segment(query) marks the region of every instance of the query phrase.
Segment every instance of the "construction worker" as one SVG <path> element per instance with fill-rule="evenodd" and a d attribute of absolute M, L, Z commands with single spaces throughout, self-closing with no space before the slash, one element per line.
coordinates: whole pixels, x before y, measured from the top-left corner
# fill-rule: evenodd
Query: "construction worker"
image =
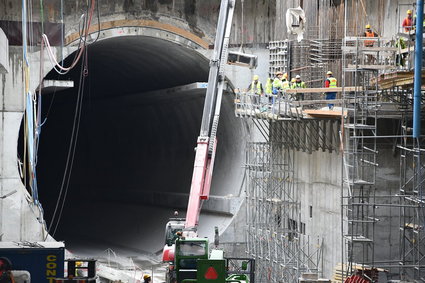
<path fill-rule="evenodd" d="M 402 27 L 403 27 L 405 32 L 409 33 L 412 29 L 413 25 L 412 10 L 408 9 L 410 10 L 407 10 L 407 15 L 405 19 L 404 19 L 402 23 Z"/>
<path fill-rule="evenodd" d="M 282 89 L 290 89 L 290 82 L 288 80 L 288 74 L 286 73 L 283 74 L 282 83 Z"/>
<path fill-rule="evenodd" d="M 83 263 L 80 261 L 76 261 L 75 264 L 76 267 L 75 272 L 76 277 L 84 277 L 84 270 L 82 268 L 78 268 L 78 267 L 82 267 Z"/>
<path fill-rule="evenodd" d="M 336 88 L 337 86 L 337 79 L 334 77 L 332 72 L 330 71 L 327 72 L 327 77 L 325 81 L 325 88 Z M 327 92 L 326 95 L 326 100 L 331 100 L 336 98 L 336 92 Z M 328 106 L 330 110 L 333 109 L 334 105 L 335 104 L 328 104 Z"/>
<path fill-rule="evenodd" d="M 277 73 L 276 71 L 276 76 L 272 84 L 273 88 L 273 94 L 277 94 L 280 89 L 281 91 L 282 86 L 283 72 L 279 71 Z"/>
<path fill-rule="evenodd" d="M 416 27 L 416 15 L 414 15 L 413 18 L 413 28 L 415 31 Z M 423 27 L 424 27 L 423 31 L 425 34 L 425 13 L 423 16 Z"/>
<path fill-rule="evenodd" d="M 144 283 L 149 283 L 153 280 L 151 280 L 151 276 L 149 274 L 145 274 L 143 277 Z"/>
<path fill-rule="evenodd" d="M 267 78 L 266 84 L 265 87 L 265 94 L 269 96 L 272 94 L 273 88 L 273 82 L 272 78 Z"/>
<path fill-rule="evenodd" d="M 291 86 L 292 89 L 302 88 L 306 88 L 306 83 L 301 80 L 301 76 L 300 75 L 296 75 L 295 79 L 296 79 L 294 83 Z M 304 100 L 304 93 L 297 93 L 296 98 L 297 101 L 302 100 Z"/>
<path fill-rule="evenodd" d="M 0 258 L 0 282 L 3 283 L 15 283 L 15 281 L 13 275 L 11 271 L 11 265 L 10 261 L 6 258 Z"/>
<path fill-rule="evenodd" d="M 367 24 L 365 27 L 365 31 L 363 36 L 366 37 L 378 37 L 378 34 L 373 31 L 372 32 L 371 25 Z M 365 40 L 364 43 L 365 47 L 373 47 L 375 41 L 371 40 Z"/>
<path fill-rule="evenodd" d="M 253 102 L 255 105 L 259 105 L 260 103 L 260 95 L 261 97 L 264 93 L 263 87 L 261 82 L 259 81 L 259 77 L 258 75 L 254 75 L 251 83 L 248 88 L 248 92 L 250 92 L 255 95 L 252 96 Z"/>

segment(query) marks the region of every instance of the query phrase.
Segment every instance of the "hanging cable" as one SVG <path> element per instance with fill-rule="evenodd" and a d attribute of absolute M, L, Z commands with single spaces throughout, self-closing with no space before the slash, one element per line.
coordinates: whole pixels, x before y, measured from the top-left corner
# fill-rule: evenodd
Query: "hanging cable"
<path fill-rule="evenodd" d="M 77 142 L 78 138 L 78 134 L 81 117 L 83 96 L 84 92 L 84 84 L 85 80 L 84 71 L 84 62 L 82 62 L 80 72 L 80 76 L 79 85 L 75 110 L 72 130 L 71 135 L 65 167 L 60 189 L 55 208 L 48 231 L 49 234 L 51 230 L 52 231 L 51 235 L 54 236 L 56 232 L 59 225 L 63 210 L 66 200 L 70 181 Z"/>
<path fill-rule="evenodd" d="M 67 196 L 68 192 L 69 185 L 71 177 L 73 165 L 77 143 L 82 111 L 84 92 L 84 88 L 86 73 L 88 69 L 87 65 L 88 63 L 86 53 L 87 55 L 87 42 L 88 41 L 84 40 L 82 50 L 83 50 L 81 66 L 80 71 L 80 77 L 75 110 L 72 130 L 64 172 L 58 197 L 56 203 L 54 212 L 47 232 L 54 236 L 56 232 L 60 222 Z M 84 25 L 86 30 L 88 29 L 89 19 L 86 18 Z"/>
<path fill-rule="evenodd" d="M 73 61 L 69 67 L 64 67 L 60 64 L 57 61 L 52 50 L 50 43 L 46 34 L 43 34 L 42 37 L 47 49 L 50 61 L 52 62 L 56 71 L 61 74 L 65 74 L 70 71 L 70 70 L 76 66 L 83 53 L 86 46 L 86 43 L 93 14 L 95 6 L 96 1 L 92 0 L 91 2 L 91 6 L 89 10 L 89 12 L 88 21 L 85 20 L 84 31 L 84 37 L 83 44 L 80 40 L 80 43 L 78 47 L 78 55 L 74 61 Z"/>

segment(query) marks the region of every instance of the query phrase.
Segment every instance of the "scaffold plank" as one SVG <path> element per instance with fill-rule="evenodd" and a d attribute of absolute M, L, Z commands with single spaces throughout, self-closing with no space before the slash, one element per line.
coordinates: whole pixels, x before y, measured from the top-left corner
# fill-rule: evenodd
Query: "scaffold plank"
<path fill-rule="evenodd" d="M 341 115 L 347 116 L 347 111 L 344 111 L 344 113 L 342 113 L 342 110 L 321 110 L 307 109 L 303 112 L 314 118 L 341 118 Z"/>
<path fill-rule="evenodd" d="M 342 91 L 348 92 L 363 91 L 363 88 L 359 86 L 358 87 L 352 86 L 347 86 L 349 87 L 345 87 L 325 88 L 308 88 L 288 89 L 284 91 L 284 92 L 288 94 L 305 93 L 319 93 L 338 92 L 344 92 Z"/>

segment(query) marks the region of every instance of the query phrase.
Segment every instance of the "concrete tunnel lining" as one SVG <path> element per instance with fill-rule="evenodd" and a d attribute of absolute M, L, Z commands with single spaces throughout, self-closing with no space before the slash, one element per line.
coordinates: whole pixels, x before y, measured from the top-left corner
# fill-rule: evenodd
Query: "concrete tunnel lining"
<path fill-rule="evenodd" d="M 153 91 L 198 82 L 208 81 L 209 61 L 195 50 L 162 39 L 140 36 L 108 38 L 91 45 L 88 50 L 88 76 L 85 83 L 84 104 L 78 142 L 68 195 L 60 225 L 54 238 L 66 241 L 68 249 L 77 253 L 93 255 L 110 248 L 130 256 L 155 253 L 162 248 L 165 223 L 177 208 L 184 217 L 190 187 L 196 141 L 200 126 L 205 90 L 190 91 L 160 95 L 147 95 Z M 67 153 L 78 86 L 80 65 L 66 75 L 59 76 L 52 70 L 45 79 L 74 80 L 74 88 L 56 93 L 40 141 L 37 167 L 40 198 L 45 211 L 46 221 L 50 223 L 59 190 Z M 224 94 L 218 136 L 219 140 L 211 194 L 217 196 L 236 195 L 240 192 L 243 176 L 242 161 L 244 157 L 242 122 L 233 115 L 233 94 Z M 200 216 L 200 237 L 213 232 L 213 226 L 226 227 L 233 216 L 220 213 L 207 213 Z M 47 112 L 54 94 L 50 93 L 43 96 L 43 117 Z M 69 65 L 74 53 L 65 59 L 65 65 Z"/>

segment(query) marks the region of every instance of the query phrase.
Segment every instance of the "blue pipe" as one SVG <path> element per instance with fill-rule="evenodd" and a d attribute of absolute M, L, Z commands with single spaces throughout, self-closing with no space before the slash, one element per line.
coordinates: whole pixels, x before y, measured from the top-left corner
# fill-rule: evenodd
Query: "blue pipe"
<path fill-rule="evenodd" d="M 421 84 L 422 78 L 421 74 L 422 66 L 422 54 L 423 32 L 423 10 L 424 0 L 417 0 L 417 6 L 416 29 L 415 52 L 414 77 L 414 96 L 413 119 L 413 138 L 420 138 L 421 126 Z"/>

